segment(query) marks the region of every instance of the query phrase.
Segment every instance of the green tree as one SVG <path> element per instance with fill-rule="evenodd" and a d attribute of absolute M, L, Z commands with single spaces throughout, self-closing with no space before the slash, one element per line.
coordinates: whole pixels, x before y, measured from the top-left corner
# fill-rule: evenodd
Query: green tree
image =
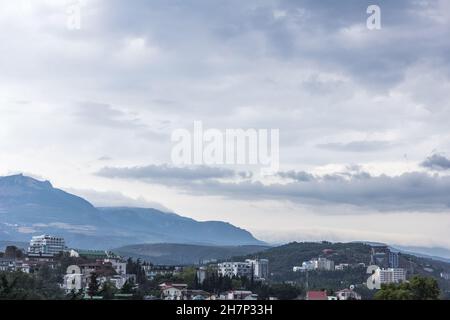
<path fill-rule="evenodd" d="M 135 293 L 134 286 L 135 288 L 134 282 L 130 279 L 131 280 L 127 280 L 123 286 L 120 291 L 123 294 L 133 294 Z"/>
<path fill-rule="evenodd" d="M 438 300 L 440 293 L 438 282 L 434 278 L 415 276 L 410 279 L 409 284 L 412 297 L 415 300 Z"/>
<path fill-rule="evenodd" d="M 99 288 L 98 277 L 97 273 L 93 272 L 92 272 L 89 279 L 89 283 L 87 292 L 88 294 L 91 298 L 99 293 Z"/>
<path fill-rule="evenodd" d="M 440 292 L 438 284 L 436 280 L 432 278 L 418 276 L 414 276 L 409 280 L 411 281 L 398 284 L 394 284 L 382 285 L 382 288 L 375 295 L 375 299 L 380 300 L 435 300 L 439 299 Z"/>
<path fill-rule="evenodd" d="M 105 281 L 107 282 L 103 283 L 100 293 L 105 300 L 110 300 L 114 299 L 114 294 L 117 293 L 118 290 L 117 289 L 113 283 L 109 281 Z"/>

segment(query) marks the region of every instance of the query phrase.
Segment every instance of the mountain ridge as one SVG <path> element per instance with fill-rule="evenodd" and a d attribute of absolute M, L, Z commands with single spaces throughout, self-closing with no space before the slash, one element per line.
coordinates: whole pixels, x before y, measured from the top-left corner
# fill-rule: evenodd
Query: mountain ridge
<path fill-rule="evenodd" d="M 151 208 L 117 207 L 104 207 L 96 208 L 87 200 L 56 188 L 48 181 L 41 181 L 21 174 L 4 177 L 0 177 L 0 239 L 14 241 L 28 241 L 31 236 L 36 234 L 49 233 L 65 237 L 68 245 L 72 247 L 85 248 L 105 249 L 137 243 L 159 243 L 163 242 L 174 243 L 190 243 L 220 245 L 260 245 L 265 243 L 255 238 L 246 230 L 235 226 L 227 222 L 217 221 L 199 221 L 170 212 L 165 212 Z"/>

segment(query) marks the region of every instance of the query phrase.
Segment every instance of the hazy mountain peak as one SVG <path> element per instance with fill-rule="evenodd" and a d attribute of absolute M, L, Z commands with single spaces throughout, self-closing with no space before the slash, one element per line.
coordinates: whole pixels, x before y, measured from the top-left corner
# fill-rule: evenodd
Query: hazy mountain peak
<path fill-rule="evenodd" d="M 15 175 L 12 175 L 8 176 L 0 177 L 0 186 L 3 187 L 19 187 L 31 189 L 49 189 L 53 188 L 52 184 L 48 181 L 41 181 L 28 176 L 24 176 L 23 174 L 19 174 Z"/>

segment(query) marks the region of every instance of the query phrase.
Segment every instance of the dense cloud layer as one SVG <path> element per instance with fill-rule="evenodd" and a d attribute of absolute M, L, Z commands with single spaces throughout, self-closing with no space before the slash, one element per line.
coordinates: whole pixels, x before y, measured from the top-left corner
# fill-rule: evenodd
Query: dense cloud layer
<path fill-rule="evenodd" d="M 441 155 L 450 152 L 450 2 L 445 0 L 399 1 L 380 0 L 382 29 L 371 31 L 366 28 L 367 8 L 374 1 L 258 0 L 163 0 L 147 1 L 97 0 L 81 1 L 81 30 L 67 30 L 67 2 L 54 0 L 17 0 L 3 3 L 0 13 L 0 95 L 0 176 L 15 172 L 31 172 L 49 179 L 59 186 L 94 190 L 97 203 L 107 203 L 113 194 L 124 193 L 125 199 L 144 199 L 138 203 L 162 202 L 166 207 L 191 214 L 204 213 L 203 219 L 230 219 L 233 224 L 272 229 L 275 215 L 280 229 L 303 223 L 307 215 L 339 214 L 346 205 L 355 206 L 353 214 L 365 220 L 346 220 L 339 233 L 354 234 L 364 225 L 373 226 L 372 211 L 389 213 L 394 226 L 404 226 L 405 218 L 397 215 L 399 210 L 409 217 L 420 211 L 420 223 L 408 218 L 409 229 L 396 228 L 386 236 L 385 224 L 375 228 L 376 237 L 405 237 L 418 232 L 425 238 L 442 237 L 434 230 L 448 228 L 448 218 L 432 219 L 426 210 L 448 214 L 448 159 Z M 259 179 L 247 171 L 258 172 L 259 167 L 193 168 L 177 169 L 170 164 L 171 146 L 170 136 L 175 128 L 191 129 L 195 120 L 202 121 L 205 127 L 223 130 L 230 128 L 280 129 L 280 173 L 272 180 Z M 274 199 L 274 208 L 257 207 L 260 199 Z M 307 212 L 296 206 L 285 208 L 285 201 L 309 205 Z M 311 225 L 327 224 L 329 219 L 308 220 Z M 244 219 L 250 210 L 258 211 L 258 218 Z M 349 163 L 360 164 L 360 168 L 347 168 Z"/>
<path fill-rule="evenodd" d="M 410 172 L 395 176 L 380 175 L 374 176 L 359 170 L 342 172 L 320 176 L 304 172 L 290 171 L 277 173 L 285 181 L 277 183 L 266 183 L 241 179 L 231 182 L 224 182 L 222 178 L 235 178 L 240 176 L 232 171 L 209 167 L 185 168 L 170 168 L 166 166 L 149 166 L 140 168 L 104 168 L 98 174 L 103 177 L 129 179 L 133 179 L 150 183 L 158 183 L 172 187 L 179 188 L 186 192 L 202 195 L 206 194 L 224 196 L 228 198 L 252 200 L 265 199 L 283 200 L 318 205 L 341 204 L 368 208 L 380 211 L 433 211 L 448 212 L 450 205 L 450 176 L 431 175 L 423 172 Z M 339 214 L 338 207 L 335 214 Z"/>

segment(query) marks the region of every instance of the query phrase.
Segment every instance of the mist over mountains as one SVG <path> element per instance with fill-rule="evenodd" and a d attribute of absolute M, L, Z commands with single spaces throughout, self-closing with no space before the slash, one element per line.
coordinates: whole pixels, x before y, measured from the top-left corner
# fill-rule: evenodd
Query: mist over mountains
<path fill-rule="evenodd" d="M 265 243 L 254 238 L 250 232 L 225 222 L 217 221 L 211 221 L 201 222 L 172 213 L 168 213 L 150 208 L 116 207 L 107 207 L 97 208 L 84 199 L 53 187 L 49 181 L 41 181 L 22 175 L 0 177 L 0 239 L 12 241 L 27 241 L 34 235 L 46 233 L 63 236 L 70 247 L 98 249 L 104 249 L 139 243 L 179 243 L 221 245 L 260 245 Z"/>

